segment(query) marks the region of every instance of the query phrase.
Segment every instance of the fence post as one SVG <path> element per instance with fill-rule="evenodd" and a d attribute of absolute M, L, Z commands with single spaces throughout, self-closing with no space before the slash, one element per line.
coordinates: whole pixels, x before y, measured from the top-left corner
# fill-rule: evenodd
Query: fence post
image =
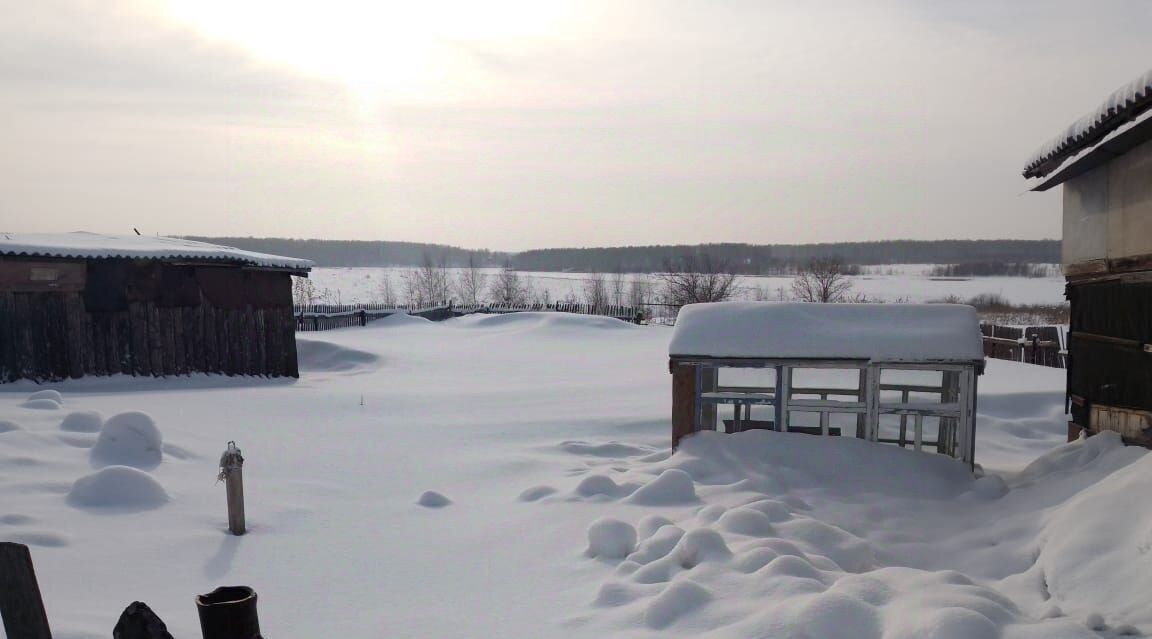
<path fill-rule="evenodd" d="M 30 552 L 26 545 L 10 542 L 0 542 L 0 614 L 8 639 L 51 639 L 51 633 L 35 574 Z"/>
<path fill-rule="evenodd" d="M 257 610 L 257 594 L 252 588 L 245 586 L 219 587 L 211 593 L 197 596 L 195 600 L 199 617 L 203 639 L 261 639 Z"/>
<path fill-rule="evenodd" d="M 219 479 L 225 482 L 226 488 L 229 530 L 235 535 L 242 535 L 246 533 L 245 520 L 242 469 L 244 460 L 239 449 L 233 441 L 229 441 L 226 450 L 221 456 Z"/>

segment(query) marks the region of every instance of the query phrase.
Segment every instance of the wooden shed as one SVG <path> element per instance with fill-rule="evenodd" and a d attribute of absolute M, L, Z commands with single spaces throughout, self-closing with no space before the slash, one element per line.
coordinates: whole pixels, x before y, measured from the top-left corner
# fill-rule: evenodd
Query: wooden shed
<path fill-rule="evenodd" d="M 0 383 L 24 379 L 45 381 L 96 375 L 168 376 L 201 372 L 231 375 L 298 376 L 291 284 L 292 275 L 306 276 L 312 263 L 306 260 L 254 253 L 217 245 L 172 238 L 71 233 L 59 234 L 0 234 Z"/>
<path fill-rule="evenodd" d="M 673 403 L 673 444 L 701 430 L 722 430 L 728 433 L 759 429 L 830 436 L 845 436 L 938 452 L 973 464 L 977 387 L 977 376 L 983 372 L 984 358 L 977 314 L 971 306 L 945 304 L 819 304 L 756 302 L 731 302 L 687 305 L 680 312 L 669 348 Z"/>
<path fill-rule="evenodd" d="M 1090 434 L 1106 430 L 1118 431 L 1127 442 L 1152 447 L 1152 70 L 1113 93 L 1097 108 L 1040 148 L 1028 162 L 1022 174 L 1031 181 L 1034 192 L 1063 186 L 1063 226 L 1062 259 L 1071 314 L 1068 345 L 1067 388 L 1070 408 L 1069 439 L 1079 436 L 1082 430 Z"/>

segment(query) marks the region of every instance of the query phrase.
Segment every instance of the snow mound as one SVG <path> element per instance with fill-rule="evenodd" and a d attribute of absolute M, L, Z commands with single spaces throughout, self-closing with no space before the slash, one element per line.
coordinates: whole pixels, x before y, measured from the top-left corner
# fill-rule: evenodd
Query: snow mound
<path fill-rule="evenodd" d="M 50 532 L 42 532 L 31 531 L 27 532 L 18 532 L 6 534 L 5 541 L 19 543 L 31 546 L 54 547 L 58 548 L 67 546 L 71 543 L 67 537 Z"/>
<path fill-rule="evenodd" d="M 476 329 L 513 330 L 518 331 L 565 332 L 595 330 L 625 330 L 637 328 L 634 324 L 617 319 L 608 317 L 554 312 L 519 312 L 503 314 L 478 314 L 462 318 L 454 323 L 458 326 Z"/>
<path fill-rule="evenodd" d="M 421 506 L 428 508 L 441 508 L 452 504 L 452 501 L 444 495 L 438 492 L 429 490 L 421 494 L 417 502 Z"/>
<path fill-rule="evenodd" d="M 587 531 L 589 556 L 607 559 L 623 559 L 633 552 L 636 547 L 637 536 L 635 528 L 626 522 L 610 518 L 602 518 L 592 523 Z"/>
<path fill-rule="evenodd" d="M 161 463 L 163 446 L 161 433 L 150 416 L 143 412 L 132 411 L 114 415 L 102 427 L 96 442 L 91 451 L 90 458 L 95 466 L 106 466 L 119 465 L 147 469 L 155 468 Z"/>
<path fill-rule="evenodd" d="M 733 556 L 721 533 L 709 528 L 699 528 L 686 533 L 680 540 L 673 552 L 680 565 L 685 568 L 692 568 L 706 561 L 725 561 Z"/>
<path fill-rule="evenodd" d="M 385 317 L 372 323 L 372 326 L 394 326 L 417 325 L 429 325 L 433 323 L 431 320 L 423 317 L 406 313 L 396 313 Z"/>
<path fill-rule="evenodd" d="M 18 424 L 12 421 L 4 420 L 0 420 L 0 434 L 8 432 L 11 432 L 23 430 L 23 428 Z"/>
<path fill-rule="evenodd" d="M 1152 509 L 1137 497 L 1152 492 L 1152 458 L 1145 450 L 1125 447 L 1116 433 L 1103 433 L 1065 445 L 1038 459 L 1021 474 L 1040 483 L 1053 482 L 1080 469 L 1081 474 L 1091 470 L 1116 469 L 1103 481 L 1096 482 L 1054 510 L 1039 536 L 1039 552 L 1035 564 L 1023 577 L 1045 585 L 1052 604 L 1058 605 L 1068 614 L 1089 616 L 1094 612 L 1107 611 L 1110 619 L 1119 624 L 1152 625 L 1152 613 L 1143 594 L 1152 587 L 1152 571 L 1147 566 L 1152 549 Z M 1123 587 L 1107 588 L 1102 584 L 1117 584 Z"/>
<path fill-rule="evenodd" d="M 96 411 L 76 411 L 69 414 L 63 419 L 60 425 L 61 430 L 73 432 L 91 433 L 95 433 L 100 431 L 104 423 L 102 414 Z"/>
<path fill-rule="evenodd" d="M 614 498 L 627 493 L 630 489 L 626 486 L 622 486 L 618 484 L 609 476 L 600 474 L 595 474 L 585 477 L 577 486 L 575 491 L 578 496 L 586 498 L 607 497 Z"/>
<path fill-rule="evenodd" d="M 60 402 L 47 398 L 37 398 L 35 399 L 28 399 L 21 405 L 25 408 L 41 410 L 57 410 L 61 408 Z"/>
<path fill-rule="evenodd" d="M 771 536 L 775 531 L 770 518 L 763 513 L 755 509 L 744 507 L 728 511 L 718 519 L 718 524 L 725 531 L 748 536 L 761 537 Z"/>
<path fill-rule="evenodd" d="M 518 501 L 527 502 L 534 502 L 549 496 L 557 492 L 557 490 L 550 486 L 542 485 L 529 488 L 522 491 L 518 498 Z"/>
<path fill-rule="evenodd" d="M 638 532 L 641 539 L 646 539 L 652 536 L 662 528 L 666 526 L 671 526 L 675 523 L 665 517 L 657 515 L 647 515 L 641 519 L 638 525 Z"/>
<path fill-rule="evenodd" d="M 654 598 L 645 611 L 644 616 L 645 625 L 653 629 L 660 630 L 666 628 L 685 616 L 706 605 L 713 597 L 711 592 L 702 586 L 690 580 L 685 579 L 674 583 Z"/>
<path fill-rule="evenodd" d="M 169 501 L 169 496 L 162 486 L 149 474 L 136 468 L 115 465 L 106 467 L 94 473 L 76 480 L 67 496 L 68 504 L 79 507 L 141 509 L 158 508 Z"/>
<path fill-rule="evenodd" d="M 851 637 L 855 639 L 880 639 L 883 633 L 883 626 L 879 612 L 873 607 L 858 598 L 835 592 L 827 592 L 813 598 L 800 609 L 797 615 L 795 625 L 805 630 L 808 636 L 825 638 L 842 637 Z M 928 633 L 920 636 L 936 638 L 935 634 Z"/>
<path fill-rule="evenodd" d="M 628 560 L 642 565 L 646 565 L 668 556 L 676 547 L 686 532 L 679 527 L 672 525 L 662 527 L 642 542 L 635 552 L 627 556 Z"/>
<path fill-rule="evenodd" d="M 664 471 L 652 481 L 640 488 L 628 500 L 636 504 L 653 506 L 658 505 L 669 505 L 691 503 L 698 501 L 692 476 L 682 470 L 673 468 Z"/>
<path fill-rule="evenodd" d="M 52 389 L 46 389 L 32 393 L 27 399 L 28 401 L 39 400 L 50 400 L 59 405 L 63 403 L 63 396 L 59 391 Z"/>
<path fill-rule="evenodd" d="M 579 440 L 561 442 L 558 446 L 562 451 L 573 454 L 610 458 L 620 458 L 647 455 L 653 452 L 652 448 L 617 442 L 593 443 Z"/>
<path fill-rule="evenodd" d="M 375 354 L 324 341 L 303 339 L 297 338 L 297 350 L 300 370 L 307 372 L 346 372 L 364 369 L 379 361 L 380 357 Z"/>

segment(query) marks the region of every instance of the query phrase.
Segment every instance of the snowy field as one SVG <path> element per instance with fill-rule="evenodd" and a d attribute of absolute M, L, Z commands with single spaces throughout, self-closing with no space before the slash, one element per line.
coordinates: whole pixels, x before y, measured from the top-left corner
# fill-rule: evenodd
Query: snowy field
<path fill-rule="evenodd" d="M 632 326 L 606 318 L 528 313 L 505 316 L 472 316 L 435 324 L 405 316 L 300 338 L 302 378 L 295 382 L 199 376 L 174 380 L 90 379 L 58 384 L 62 403 L 24 382 L 0 391 L 0 538 L 30 544 L 56 638 L 107 638 L 121 610 L 134 599 L 150 603 L 177 637 L 200 636 L 192 597 L 221 585 L 249 584 L 259 592 L 262 629 L 267 637 L 510 637 L 921 638 L 953 639 L 1110 637 L 1152 631 L 1152 612 L 1144 598 L 1152 583 L 1152 510 L 1142 497 L 1152 489 L 1152 458 L 1107 436 L 1064 445 L 1063 371 L 992 360 L 981 382 L 977 459 L 988 472 L 978 479 L 954 460 L 850 439 L 763 432 L 696 435 L 670 455 L 668 328 Z M 215 483 L 217 461 L 229 439 L 244 451 L 249 535 L 227 534 L 223 486 Z"/>
<path fill-rule="evenodd" d="M 853 283 L 852 293 L 865 295 L 873 301 L 923 302 L 937 300 L 953 295 L 965 300 L 977 295 L 989 293 L 1001 295 L 1013 304 L 1064 304 L 1064 278 L 1053 264 L 1049 269 L 1051 276 L 1040 278 L 1010 277 L 935 278 L 928 275 L 932 265 L 913 264 L 871 267 L 868 273 L 850 278 Z M 404 268 L 344 267 L 340 268 L 315 268 L 310 276 L 318 293 L 328 289 L 332 295 L 331 303 L 367 303 L 381 300 L 380 290 L 385 278 L 390 276 L 395 293 L 402 296 Z M 584 273 L 521 272 L 538 294 L 546 292 L 551 300 L 561 300 L 570 295 L 577 300 L 583 299 L 585 286 L 590 276 Z M 741 277 L 738 281 L 741 299 L 756 299 L 758 290 L 763 299 L 780 299 L 780 293 L 789 294 L 792 277 Z M 496 273 L 497 269 L 484 269 L 489 278 Z M 625 278 L 645 277 L 628 274 Z"/>

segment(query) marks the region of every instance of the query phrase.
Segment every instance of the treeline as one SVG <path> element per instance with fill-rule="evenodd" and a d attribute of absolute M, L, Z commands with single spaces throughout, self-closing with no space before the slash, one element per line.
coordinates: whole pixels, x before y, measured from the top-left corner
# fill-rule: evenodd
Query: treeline
<path fill-rule="evenodd" d="M 471 250 L 446 245 L 410 242 L 267 238 L 185 236 L 186 239 L 230 246 L 246 250 L 313 260 L 318 266 L 334 267 L 339 266 L 416 266 L 422 263 L 425 255 L 432 255 L 438 262 L 443 261 L 449 266 L 467 265 L 470 255 L 479 266 L 502 266 L 508 255 L 485 250 Z"/>
<path fill-rule="evenodd" d="M 515 266 L 523 270 L 554 271 L 611 272 L 619 268 L 627 272 L 660 272 L 666 263 L 686 255 L 708 255 L 726 262 L 731 271 L 741 274 L 791 273 L 816 258 L 837 257 L 846 265 L 921 264 L 951 264 L 975 262 L 1054 263 L 1061 261 L 1059 240 L 951 240 L 929 241 L 896 240 L 892 241 L 795 245 L 709 244 L 701 245 L 637 246 L 602 248 L 542 249 L 519 253 L 514 257 Z"/>
<path fill-rule="evenodd" d="M 427 256 L 447 266 L 465 266 L 471 260 L 477 266 L 509 266 L 524 271 L 552 271 L 653 273 L 663 271 L 668 263 L 690 256 L 706 256 L 737 274 L 792 273 L 815 258 L 838 257 L 845 265 L 1002 263 L 1007 264 L 1033 264 L 1056 263 L 1060 261 L 1059 240 L 950 240 L 928 241 L 911 240 L 795 245 L 758 245 L 734 243 L 691 245 L 667 245 L 583 248 L 537 249 L 514 254 L 483 250 L 470 250 L 446 245 L 387 241 L 305 240 L 275 238 L 208 237 L 191 236 L 187 239 L 228 245 L 247 250 L 311 259 L 319 266 L 420 266 Z"/>
<path fill-rule="evenodd" d="M 1012 262 L 970 262 L 955 264 L 940 264 L 933 266 L 928 274 L 933 277 L 981 277 L 1004 276 L 1039 278 L 1046 277 L 1051 274 L 1048 266 L 1044 264 L 1035 264 Z"/>

